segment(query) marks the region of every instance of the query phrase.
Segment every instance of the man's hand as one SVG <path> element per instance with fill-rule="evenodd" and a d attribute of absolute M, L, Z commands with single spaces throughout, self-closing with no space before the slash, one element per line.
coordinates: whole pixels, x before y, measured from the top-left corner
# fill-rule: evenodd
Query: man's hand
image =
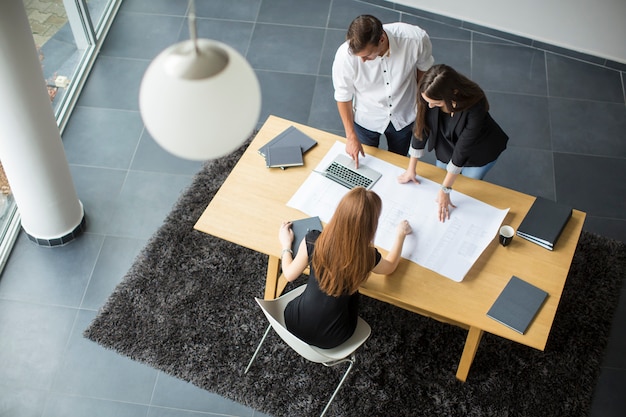
<path fill-rule="evenodd" d="M 365 156 L 364 150 L 362 145 L 357 138 L 355 133 L 347 138 L 346 148 L 346 152 L 355 162 L 355 168 L 358 169 L 359 161 L 359 153 L 361 156 Z"/>

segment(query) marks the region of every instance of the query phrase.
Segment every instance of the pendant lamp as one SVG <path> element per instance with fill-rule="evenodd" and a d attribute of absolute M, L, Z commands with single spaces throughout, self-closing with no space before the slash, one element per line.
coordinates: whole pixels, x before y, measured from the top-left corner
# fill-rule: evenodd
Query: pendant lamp
<path fill-rule="evenodd" d="M 197 39 L 194 2 L 191 0 L 189 15 L 190 39 L 171 46 L 159 54 L 148 67 L 141 82 L 139 97 L 139 108 L 145 127 L 158 144 L 173 155 L 190 160 L 203 160 L 219 158 L 237 149 L 251 134 L 258 120 L 261 107 L 261 95 L 259 83 L 254 71 L 244 57 L 231 47 L 221 42 L 205 39 Z"/>

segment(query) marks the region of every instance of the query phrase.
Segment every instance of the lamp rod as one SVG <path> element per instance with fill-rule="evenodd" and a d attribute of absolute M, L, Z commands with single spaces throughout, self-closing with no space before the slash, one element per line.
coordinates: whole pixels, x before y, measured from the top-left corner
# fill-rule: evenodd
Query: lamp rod
<path fill-rule="evenodd" d="M 197 56 L 201 53 L 198 46 L 197 37 L 196 15 L 195 10 L 195 0 L 190 0 L 189 5 L 189 9 L 188 18 L 189 24 L 190 38 L 193 42 L 194 48 Z"/>

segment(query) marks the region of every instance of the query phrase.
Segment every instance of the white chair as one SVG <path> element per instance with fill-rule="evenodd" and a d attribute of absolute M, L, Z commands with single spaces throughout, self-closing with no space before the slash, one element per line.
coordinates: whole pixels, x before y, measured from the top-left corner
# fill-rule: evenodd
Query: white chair
<path fill-rule="evenodd" d="M 290 347 L 307 360 L 330 367 L 345 362 L 349 362 L 349 366 L 320 416 L 325 414 L 331 403 L 347 377 L 355 361 L 355 352 L 367 339 L 371 333 L 371 328 L 364 320 L 359 317 L 357 327 L 353 335 L 345 342 L 339 346 L 331 349 L 323 349 L 310 345 L 298 338 L 287 330 L 284 320 L 284 310 L 287 304 L 303 292 L 306 287 L 306 283 L 274 300 L 264 300 L 255 298 L 270 323 L 265 333 L 245 371 L 246 374 L 257 355 L 271 328 L 275 330 L 282 340 L 287 343 Z"/>

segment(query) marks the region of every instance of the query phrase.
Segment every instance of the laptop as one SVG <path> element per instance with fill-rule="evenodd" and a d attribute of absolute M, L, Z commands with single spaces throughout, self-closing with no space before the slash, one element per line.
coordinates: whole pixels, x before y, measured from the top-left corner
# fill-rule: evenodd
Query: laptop
<path fill-rule="evenodd" d="M 356 169 L 354 161 L 349 157 L 342 154 L 338 154 L 327 168 L 323 171 L 314 171 L 334 181 L 339 184 L 351 189 L 358 186 L 361 186 L 370 190 L 382 175 L 380 172 L 363 165 Z"/>

